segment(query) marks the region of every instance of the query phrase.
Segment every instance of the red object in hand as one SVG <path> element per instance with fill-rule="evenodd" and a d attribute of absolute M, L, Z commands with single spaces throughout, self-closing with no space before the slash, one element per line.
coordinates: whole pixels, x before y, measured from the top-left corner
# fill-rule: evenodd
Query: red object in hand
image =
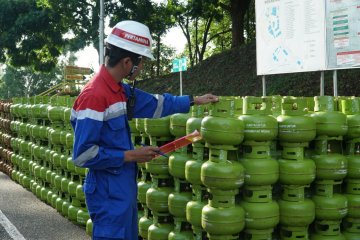
<path fill-rule="evenodd" d="M 171 142 L 164 145 L 159 148 L 160 152 L 165 154 L 171 152 L 175 151 L 175 150 L 186 146 L 194 142 L 202 139 L 201 135 L 200 134 L 196 129 L 193 133 L 187 135 L 177 139 Z"/>

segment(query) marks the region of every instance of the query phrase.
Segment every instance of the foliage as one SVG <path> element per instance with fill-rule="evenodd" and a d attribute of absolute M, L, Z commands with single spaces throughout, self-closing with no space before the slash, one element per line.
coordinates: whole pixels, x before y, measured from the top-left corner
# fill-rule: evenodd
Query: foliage
<path fill-rule="evenodd" d="M 56 58 L 62 53 L 62 48 L 66 42 L 62 37 L 66 31 L 59 23 L 62 18 L 51 9 L 44 8 L 37 5 L 35 0 L 20 0 L 14 1 L 0 0 L 0 62 L 6 62 L 16 67 L 23 66 L 31 66 L 38 71 L 46 71 L 55 67 L 57 60 Z"/>
<path fill-rule="evenodd" d="M 67 50 L 76 51 L 92 44 L 96 49 L 99 44 L 98 30 L 99 26 L 100 0 L 20 0 L 14 1 L 0 0 L 1 7 L 0 12 L 0 61 L 16 67 L 29 66 L 38 71 L 49 71 L 55 67 L 61 54 L 65 54 Z M 231 29 L 232 48 L 248 40 L 252 40 L 254 35 L 254 11 L 253 7 L 254 0 L 169 0 L 165 3 L 157 4 L 150 0 L 129 0 L 113 1 L 104 1 L 105 7 L 105 14 L 110 20 L 110 25 L 114 26 L 117 22 L 127 19 L 131 19 L 145 23 L 151 29 L 156 45 L 155 55 L 157 60 L 155 70 L 157 76 L 162 72 L 160 64 L 163 52 L 161 38 L 168 30 L 176 24 L 181 28 L 188 42 L 187 49 L 191 65 L 192 66 L 202 61 L 205 57 L 229 48 L 230 34 Z"/>
<path fill-rule="evenodd" d="M 175 21 L 182 31 L 187 41 L 187 47 L 186 52 L 189 58 L 190 64 L 192 66 L 203 60 L 205 52 L 206 52 L 208 45 L 213 38 L 210 33 L 213 24 L 221 22 L 224 17 L 224 11 L 222 11 L 216 0 L 190 0 L 186 2 L 175 0 L 168 0 L 168 7 L 171 11 Z M 216 35 L 220 35 L 224 32 L 221 32 Z"/>
<path fill-rule="evenodd" d="M 61 82 L 62 76 L 62 72 L 60 68 L 56 68 L 48 73 L 35 72 L 29 67 L 14 68 L 8 64 L 5 69 L 4 74 L 0 79 L 0 98 L 5 99 L 15 97 L 31 96 L 39 94 L 44 91 L 57 84 Z"/>
<path fill-rule="evenodd" d="M 174 49 L 163 44 L 161 44 L 162 53 L 159 58 L 153 61 L 149 59 L 147 59 L 144 65 L 144 67 L 139 78 L 140 79 L 146 79 L 153 78 L 160 75 L 165 75 L 170 73 L 172 66 L 172 59 L 174 59 L 175 53 L 175 49 Z M 161 66 L 162 67 L 158 68 L 158 60 L 159 62 L 159 66 Z M 159 74 L 158 75 L 157 70 L 159 70 Z"/>

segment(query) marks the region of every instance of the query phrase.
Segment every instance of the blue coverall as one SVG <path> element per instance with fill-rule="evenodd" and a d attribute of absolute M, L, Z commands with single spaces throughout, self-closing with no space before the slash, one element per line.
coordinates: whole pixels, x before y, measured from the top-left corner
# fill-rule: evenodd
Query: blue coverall
<path fill-rule="evenodd" d="M 86 196 L 86 202 L 93 224 L 93 239 L 121 239 L 132 240 L 138 239 L 137 206 L 137 163 L 124 161 L 124 151 L 133 149 L 126 111 L 126 102 L 130 92 L 130 85 L 116 82 L 103 65 L 98 73 L 84 88 L 74 103 L 71 116 L 71 122 L 75 136 L 73 152 L 73 160 L 75 165 L 89 169 L 83 188 Z M 135 88 L 136 103 L 134 113 L 134 118 L 157 118 L 180 112 L 185 113 L 189 111 L 190 103 L 189 96 L 173 96 L 169 94 L 153 95 Z"/>

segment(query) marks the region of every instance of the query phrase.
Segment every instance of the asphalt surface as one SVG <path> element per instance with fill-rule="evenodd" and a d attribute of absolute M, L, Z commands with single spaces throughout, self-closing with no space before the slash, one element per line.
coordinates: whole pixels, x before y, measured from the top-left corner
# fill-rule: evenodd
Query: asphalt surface
<path fill-rule="evenodd" d="M 90 240 L 91 238 L 86 234 L 85 229 L 74 224 L 58 213 L 55 209 L 38 199 L 34 194 L 12 180 L 6 175 L 0 171 L 0 240 L 17 240 L 21 239 L 32 240 Z M 10 229 L 14 230 L 13 226 L 19 235 L 12 234 L 12 236 L 23 236 L 24 238 L 15 237 L 14 238 L 8 233 Z M 4 218 L 9 220 L 8 225 Z"/>

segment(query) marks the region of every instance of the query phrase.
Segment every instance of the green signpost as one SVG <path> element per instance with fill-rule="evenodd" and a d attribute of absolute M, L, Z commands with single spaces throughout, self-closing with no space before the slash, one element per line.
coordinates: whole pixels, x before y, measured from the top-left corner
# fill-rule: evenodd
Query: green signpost
<path fill-rule="evenodd" d="M 174 59 L 172 62 L 172 68 L 171 72 L 180 72 L 180 97 L 182 94 L 182 71 L 186 71 L 187 69 L 187 59 L 188 58 L 184 57 L 179 59 Z"/>

